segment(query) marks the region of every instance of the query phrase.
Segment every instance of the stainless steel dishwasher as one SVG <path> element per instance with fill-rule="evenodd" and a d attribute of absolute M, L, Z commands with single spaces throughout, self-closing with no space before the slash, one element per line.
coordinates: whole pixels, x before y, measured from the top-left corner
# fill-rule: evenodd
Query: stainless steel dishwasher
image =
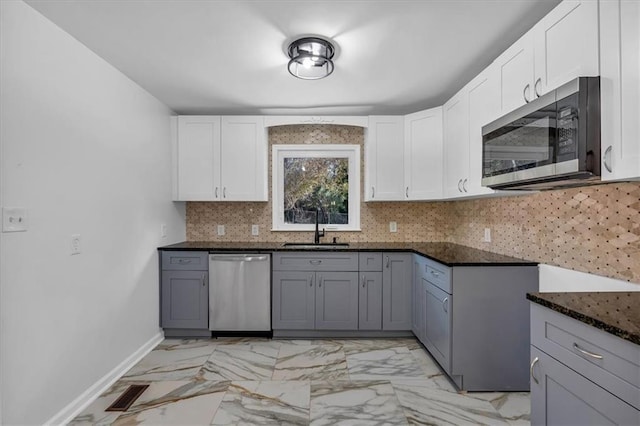
<path fill-rule="evenodd" d="M 209 329 L 213 331 L 271 331 L 270 280 L 270 254 L 209 254 Z"/>

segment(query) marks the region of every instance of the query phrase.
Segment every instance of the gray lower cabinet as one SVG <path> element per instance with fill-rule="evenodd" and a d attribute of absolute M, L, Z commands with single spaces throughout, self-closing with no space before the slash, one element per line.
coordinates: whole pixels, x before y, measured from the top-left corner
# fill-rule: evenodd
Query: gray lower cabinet
<path fill-rule="evenodd" d="M 168 329 L 191 330 L 208 330 L 208 300 L 209 294 L 207 252 L 185 252 L 163 251 L 161 255 L 161 272 L 160 295 L 161 304 L 160 317 L 160 323 L 166 333 L 171 334 Z"/>
<path fill-rule="evenodd" d="M 358 272 L 273 271 L 272 329 L 305 330 L 353 330 L 358 328 Z"/>
<path fill-rule="evenodd" d="M 536 266 L 460 266 L 448 267 L 425 257 L 415 255 L 414 266 L 412 330 L 460 390 L 475 391 L 529 391 L 529 330 L 526 293 L 538 290 L 538 271 Z"/>
<path fill-rule="evenodd" d="M 315 272 L 289 271 L 273 271 L 272 326 L 273 329 L 313 329 L 315 325 Z"/>
<path fill-rule="evenodd" d="M 392 331 L 410 331 L 412 328 L 412 305 L 413 255 L 409 253 L 383 253 L 383 282 L 382 329 Z"/>
<path fill-rule="evenodd" d="M 358 329 L 363 330 L 382 330 L 382 289 L 383 285 L 382 272 L 360 272 L 359 295 L 359 314 Z"/>
<path fill-rule="evenodd" d="M 358 272 L 316 272 L 315 317 L 315 329 L 322 330 L 354 330 L 358 328 Z"/>
<path fill-rule="evenodd" d="M 561 424 L 590 425 L 640 425 L 640 346 L 544 307 L 531 303 L 531 318 L 530 374 L 531 382 L 531 425 Z"/>

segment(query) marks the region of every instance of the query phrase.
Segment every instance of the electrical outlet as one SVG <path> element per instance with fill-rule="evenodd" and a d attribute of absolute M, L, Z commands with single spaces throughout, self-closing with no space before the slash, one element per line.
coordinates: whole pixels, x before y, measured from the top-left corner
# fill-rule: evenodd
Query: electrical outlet
<path fill-rule="evenodd" d="M 486 242 L 491 242 L 491 229 L 489 228 L 484 228 L 484 237 L 483 241 Z"/>
<path fill-rule="evenodd" d="M 396 221 L 393 221 L 389 222 L 389 231 L 393 233 L 396 233 L 397 231 L 397 223 Z"/>
<path fill-rule="evenodd" d="M 259 234 L 259 225 L 255 224 L 251 226 L 251 235 L 254 236 L 258 236 Z"/>
<path fill-rule="evenodd" d="M 218 236 L 224 236 L 225 234 L 225 225 L 218 225 L 217 228 L 217 232 Z"/>
<path fill-rule="evenodd" d="M 2 231 L 5 232 L 17 232 L 26 231 L 28 223 L 27 218 L 27 210 L 23 208 L 3 208 L 2 211 L 3 218 Z"/>
<path fill-rule="evenodd" d="M 165 224 L 161 224 L 160 227 L 160 234 L 161 238 L 166 238 L 167 236 L 167 225 Z"/>
<path fill-rule="evenodd" d="M 80 234 L 74 234 L 72 235 L 71 236 L 71 250 L 70 254 L 72 255 L 76 255 L 81 253 L 81 238 Z"/>

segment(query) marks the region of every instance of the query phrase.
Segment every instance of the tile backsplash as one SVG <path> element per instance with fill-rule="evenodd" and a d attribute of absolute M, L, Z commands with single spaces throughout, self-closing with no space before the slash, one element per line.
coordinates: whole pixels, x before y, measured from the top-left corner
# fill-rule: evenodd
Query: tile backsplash
<path fill-rule="evenodd" d="M 343 242 L 378 241 L 446 241 L 567 268 L 629 281 L 640 284 L 640 182 L 606 184 L 570 189 L 549 191 L 512 197 L 440 202 L 405 202 L 361 203 L 361 232 L 327 232 L 328 241 L 335 236 Z M 271 201 L 266 202 L 236 203 L 187 202 L 187 241 L 272 241 L 310 242 L 314 238 L 312 232 L 271 232 Z M 269 128 L 269 144 L 304 143 L 347 143 L 364 145 L 364 130 L 354 126 L 300 125 Z M 484 228 L 491 228 L 492 243 L 483 242 Z M 398 233 L 389 232 L 389 221 L 397 221 Z M 260 236 L 251 236 L 251 224 L 259 225 Z M 217 224 L 225 224 L 225 236 L 217 236 Z"/>

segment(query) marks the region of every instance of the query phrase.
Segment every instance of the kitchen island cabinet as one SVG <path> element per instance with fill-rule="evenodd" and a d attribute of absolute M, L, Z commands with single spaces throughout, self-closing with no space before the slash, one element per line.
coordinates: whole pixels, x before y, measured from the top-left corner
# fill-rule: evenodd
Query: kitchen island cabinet
<path fill-rule="evenodd" d="M 640 320 L 636 308 L 640 298 L 640 293 L 538 293 L 526 295 L 531 301 L 531 357 L 530 364 L 531 386 L 531 421 L 532 425 L 559 424 L 601 425 L 606 424 L 640 425 Z"/>

